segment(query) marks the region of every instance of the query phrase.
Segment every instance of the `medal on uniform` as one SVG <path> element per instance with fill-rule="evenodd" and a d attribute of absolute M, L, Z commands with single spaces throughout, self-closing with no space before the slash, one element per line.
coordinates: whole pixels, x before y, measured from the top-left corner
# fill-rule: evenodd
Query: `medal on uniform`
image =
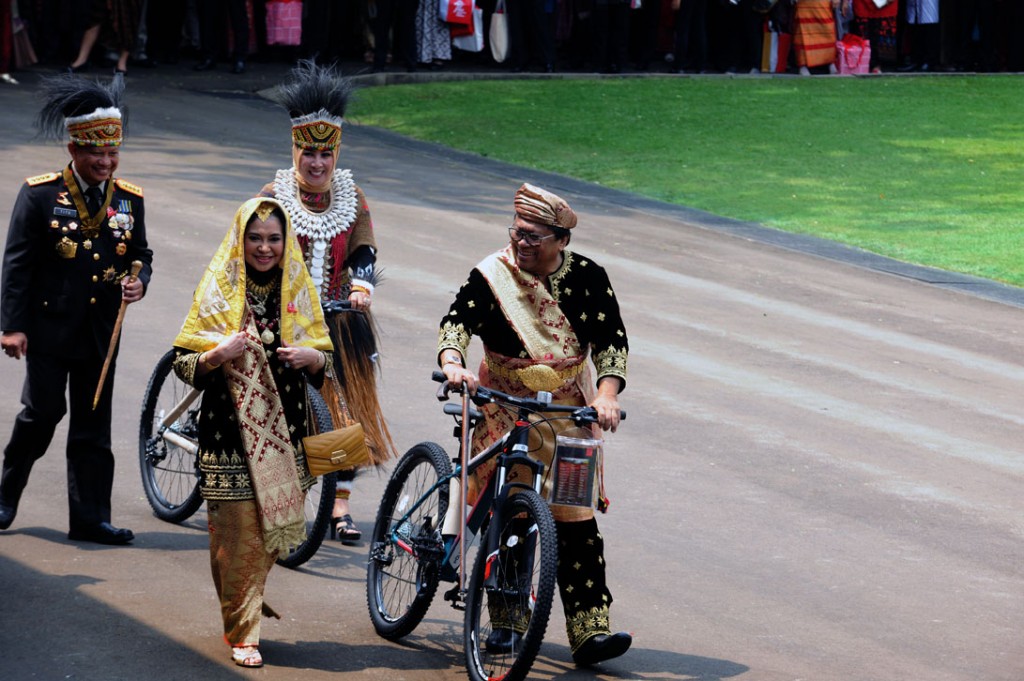
<path fill-rule="evenodd" d="M 264 329 L 261 333 L 261 339 L 264 344 L 268 345 L 272 344 L 275 338 L 275 334 L 269 329 Z"/>
<path fill-rule="evenodd" d="M 87 250 L 91 250 L 92 246 L 92 241 L 88 239 L 86 239 L 86 240 L 82 242 L 82 246 Z"/>

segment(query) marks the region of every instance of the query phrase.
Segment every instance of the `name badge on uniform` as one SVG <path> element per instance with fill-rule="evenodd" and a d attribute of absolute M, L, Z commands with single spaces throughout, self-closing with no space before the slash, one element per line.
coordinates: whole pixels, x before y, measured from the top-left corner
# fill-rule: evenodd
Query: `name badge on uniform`
<path fill-rule="evenodd" d="M 77 243 L 65 236 L 56 245 L 56 250 L 59 256 L 66 259 L 70 259 L 75 257 L 77 250 Z"/>
<path fill-rule="evenodd" d="M 53 210 L 54 215 L 69 217 L 77 217 L 78 213 L 76 209 L 72 208 L 67 208 L 56 206 Z"/>

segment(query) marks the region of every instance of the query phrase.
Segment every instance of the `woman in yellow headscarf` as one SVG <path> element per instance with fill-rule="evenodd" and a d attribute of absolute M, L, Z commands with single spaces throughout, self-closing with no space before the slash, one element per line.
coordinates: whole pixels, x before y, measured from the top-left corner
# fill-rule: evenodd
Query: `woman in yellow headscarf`
<path fill-rule="evenodd" d="M 203 390 L 198 437 L 202 495 L 207 502 L 213 579 L 221 605 L 225 636 L 237 665 L 255 668 L 263 664 L 258 648 L 261 614 L 276 615 L 262 600 L 266 578 L 279 553 L 305 540 L 304 496 L 314 482 L 305 463 L 301 440 L 310 430 L 305 384 L 307 380 L 320 387 L 333 350 L 324 321 L 317 291 L 306 269 L 286 212 L 275 199 L 257 198 L 244 203 L 235 214 L 233 224 L 198 285 L 190 312 L 175 342 L 178 353 L 173 369 L 182 380 Z"/>

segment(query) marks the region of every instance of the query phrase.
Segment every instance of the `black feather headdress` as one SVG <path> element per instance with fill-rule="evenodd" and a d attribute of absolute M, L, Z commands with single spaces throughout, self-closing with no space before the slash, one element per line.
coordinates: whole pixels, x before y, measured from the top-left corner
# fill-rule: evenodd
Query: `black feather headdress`
<path fill-rule="evenodd" d="M 109 84 L 71 74 L 63 74 L 42 80 L 44 104 L 35 123 L 41 135 L 62 138 L 66 131 L 75 143 L 95 146 L 109 146 L 119 144 L 125 116 L 123 105 L 124 79 L 116 76 Z"/>
<path fill-rule="evenodd" d="M 334 65 L 317 65 L 313 60 L 300 60 L 290 73 L 288 78 L 271 97 L 276 102 L 287 110 L 291 118 L 298 118 L 323 111 L 330 115 L 339 119 L 343 119 L 350 97 L 356 88 L 351 80 L 341 75 Z"/>
<path fill-rule="evenodd" d="M 351 80 L 341 75 L 334 66 L 321 66 L 310 60 L 300 60 L 287 79 L 270 98 L 288 111 L 292 125 L 293 144 L 302 149 L 336 149 L 340 144 L 343 119 L 350 98 L 355 88 Z"/>

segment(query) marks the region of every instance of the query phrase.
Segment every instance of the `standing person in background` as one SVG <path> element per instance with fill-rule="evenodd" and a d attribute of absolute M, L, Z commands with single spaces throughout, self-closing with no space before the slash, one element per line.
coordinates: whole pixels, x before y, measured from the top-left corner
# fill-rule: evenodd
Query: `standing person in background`
<path fill-rule="evenodd" d="M 871 50 L 870 69 L 872 73 L 881 73 L 881 63 L 895 63 L 897 59 L 897 20 L 899 8 L 899 0 L 892 0 L 887 4 L 879 8 L 874 0 L 853 0 L 853 9 L 854 13 L 853 32 L 857 34 L 869 42 Z"/>
<path fill-rule="evenodd" d="M 10 74 L 13 56 L 13 47 L 12 2 L 8 0 L 0 0 L 0 82 L 17 86 L 18 82 Z"/>
<path fill-rule="evenodd" d="M 264 186 L 259 195 L 278 198 L 291 219 L 313 281 L 326 308 L 339 301 L 349 301 L 353 312 L 328 309 L 326 316 L 336 354 L 333 371 L 321 391 L 331 412 L 334 425 L 339 428 L 352 419 L 362 423 L 373 462 L 379 464 L 394 454 L 395 448 L 380 407 L 375 384 L 377 345 L 370 308 L 376 280 L 377 247 L 366 198 L 348 170 L 337 168 L 344 115 L 353 86 L 331 66 L 319 66 L 310 61 L 301 61 L 273 97 L 291 116 L 293 167 L 277 171 L 274 181 Z M 356 471 L 339 471 L 331 534 L 346 543 L 357 542 L 362 536 L 350 514 L 349 500 Z"/>
<path fill-rule="evenodd" d="M 628 65 L 628 47 L 630 8 L 630 0 L 595 0 L 594 11 L 595 65 L 601 72 L 615 74 L 620 73 L 623 67 Z"/>
<path fill-rule="evenodd" d="M 430 69 L 440 69 L 446 61 L 450 61 L 452 57 L 452 45 L 449 27 L 440 19 L 437 0 L 420 0 L 417 7 L 416 18 L 416 52 L 418 62 Z"/>
<path fill-rule="evenodd" d="M 393 62 L 401 62 L 408 72 L 416 71 L 416 16 L 418 0 L 376 0 L 376 18 L 372 20 L 374 43 L 373 70 L 378 71 L 385 69 L 389 53 L 394 42 Z"/>
<path fill-rule="evenodd" d="M 59 422 L 70 412 L 66 453 L 67 461 L 70 540 L 114 545 L 127 544 L 135 538 L 131 530 L 111 525 L 111 498 L 115 465 L 111 437 L 112 398 L 116 360 L 111 363 L 98 403 L 92 404 L 122 303 L 141 301 L 151 276 L 152 252 L 147 245 L 142 188 L 115 178 L 123 136 L 122 113 L 123 78 L 115 77 L 109 86 L 68 74 L 44 81 L 46 101 L 39 118 L 39 128 L 48 134 L 66 130 L 71 163 L 62 170 L 27 179 L 15 202 L 5 247 L 0 298 L 0 345 L 7 356 L 26 360 L 26 377 L 21 397 L 23 408 L 16 418 L 11 438 L 4 452 L 0 492 L 0 530 L 11 527 L 34 462 L 46 453 Z M 132 261 L 143 263 L 137 278 L 128 277 Z"/>
<path fill-rule="evenodd" d="M 794 0 L 795 6 L 793 25 L 794 29 L 793 46 L 800 75 L 811 75 L 811 69 L 827 68 L 828 73 L 835 73 L 836 45 L 837 38 L 835 18 L 835 10 L 839 4 L 839 0 Z"/>
<path fill-rule="evenodd" d="M 305 493 L 314 483 L 305 461 L 302 438 L 310 432 L 306 381 L 319 385 L 330 366 L 330 342 L 317 295 L 280 204 L 272 199 L 254 198 L 243 204 L 195 291 L 192 307 L 174 344 L 177 352 L 173 367 L 180 379 L 204 392 L 198 422 L 200 490 L 207 503 L 211 567 L 222 614 L 225 641 L 232 647 L 232 660 L 241 667 L 260 667 L 264 663 L 259 650 L 261 615 L 278 616 L 263 600 L 267 577 L 279 554 L 290 550 L 306 538 Z"/>
<path fill-rule="evenodd" d="M 481 261 L 470 273 L 440 325 L 437 360 L 448 381 L 455 386 L 465 382 L 472 393 L 480 385 L 518 396 L 532 396 L 541 390 L 550 392 L 555 403 L 594 406 L 601 429 L 615 432 L 620 420 L 618 397 L 626 382 L 628 342 L 618 303 L 605 270 L 588 258 L 567 249 L 578 218 L 563 198 L 532 185 L 524 183 L 515 194 L 513 223 L 508 229 L 510 244 Z M 559 543 L 557 578 L 573 660 L 582 667 L 623 655 L 633 642 L 630 634 L 610 630 L 611 591 L 607 588 L 604 543 L 592 508 L 552 505 Z M 478 453 L 495 441 L 511 428 L 516 414 L 492 404 L 479 408 L 485 417 L 472 431 L 472 453 Z M 520 630 L 495 627 L 485 644 L 490 651 L 510 651 L 516 646 Z M 471 503 L 497 464 L 493 461 L 480 467 L 468 480 L 467 501 Z M 543 432 L 544 445 L 531 452 L 550 469 L 554 447 L 556 423 Z M 473 334 L 481 337 L 485 356 L 476 374 L 467 367 L 467 350 Z M 595 382 L 587 360 L 592 360 L 597 372 Z"/>
<path fill-rule="evenodd" d="M 547 9 L 548 5 L 545 0 L 507 0 L 506 6 L 509 35 L 510 58 L 513 71 L 522 72 L 528 69 L 533 61 L 532 56 L 539 56 L 540 65 L 539 69 L 547 73 L 554 73 L 556 56 L 552 15 Z"/>
<path fill-rule="evenodd" d="M 91 9 L 91 22 L 83 35 L 78 55 L 68 68 L 69 72 L 74 73 L 84 70 L 94 46 L 101 37 L 101 30 L 107 31 L 101 38 L 119 54 L 114 73 L 127 74 L 128 58 L 135 46 L 141 17 L 141 3 L 137 0 L 92 0 Z"/>
<path fill-rule="evenodd" d="M 249 42 L 249 27 L 246 0 L 199 0 L 198 6 L 201 61 L 194 66 L 195 71 L 204 71 L 214 69 L 219 58 L 227 54 L 226 42 L 227 30 L 225 23 L 225 14 L 229 17 L 233 41 L 231 73 L 240 74 L 245 71 Z"/>
<path fill-rule="evenodd" d="M 704 73 L 707 67 L 708 48 L 707 37 L 707 0 L 680 0 L 676 14 L 675 32 L 676 31 L 674 60 L 671 70 L 674 74 L 689 71 L 696 73 Z"/>
<path fill-rule="evenodd" d="M 898 69 L 902 72 L 921 71 L 926 72 L 935 70 L 939 67 L 940 49 L 939 0 L 905 0 L 907 29 L 908 36 L 911 42 L 911 53 L 909 61 Z"/>

